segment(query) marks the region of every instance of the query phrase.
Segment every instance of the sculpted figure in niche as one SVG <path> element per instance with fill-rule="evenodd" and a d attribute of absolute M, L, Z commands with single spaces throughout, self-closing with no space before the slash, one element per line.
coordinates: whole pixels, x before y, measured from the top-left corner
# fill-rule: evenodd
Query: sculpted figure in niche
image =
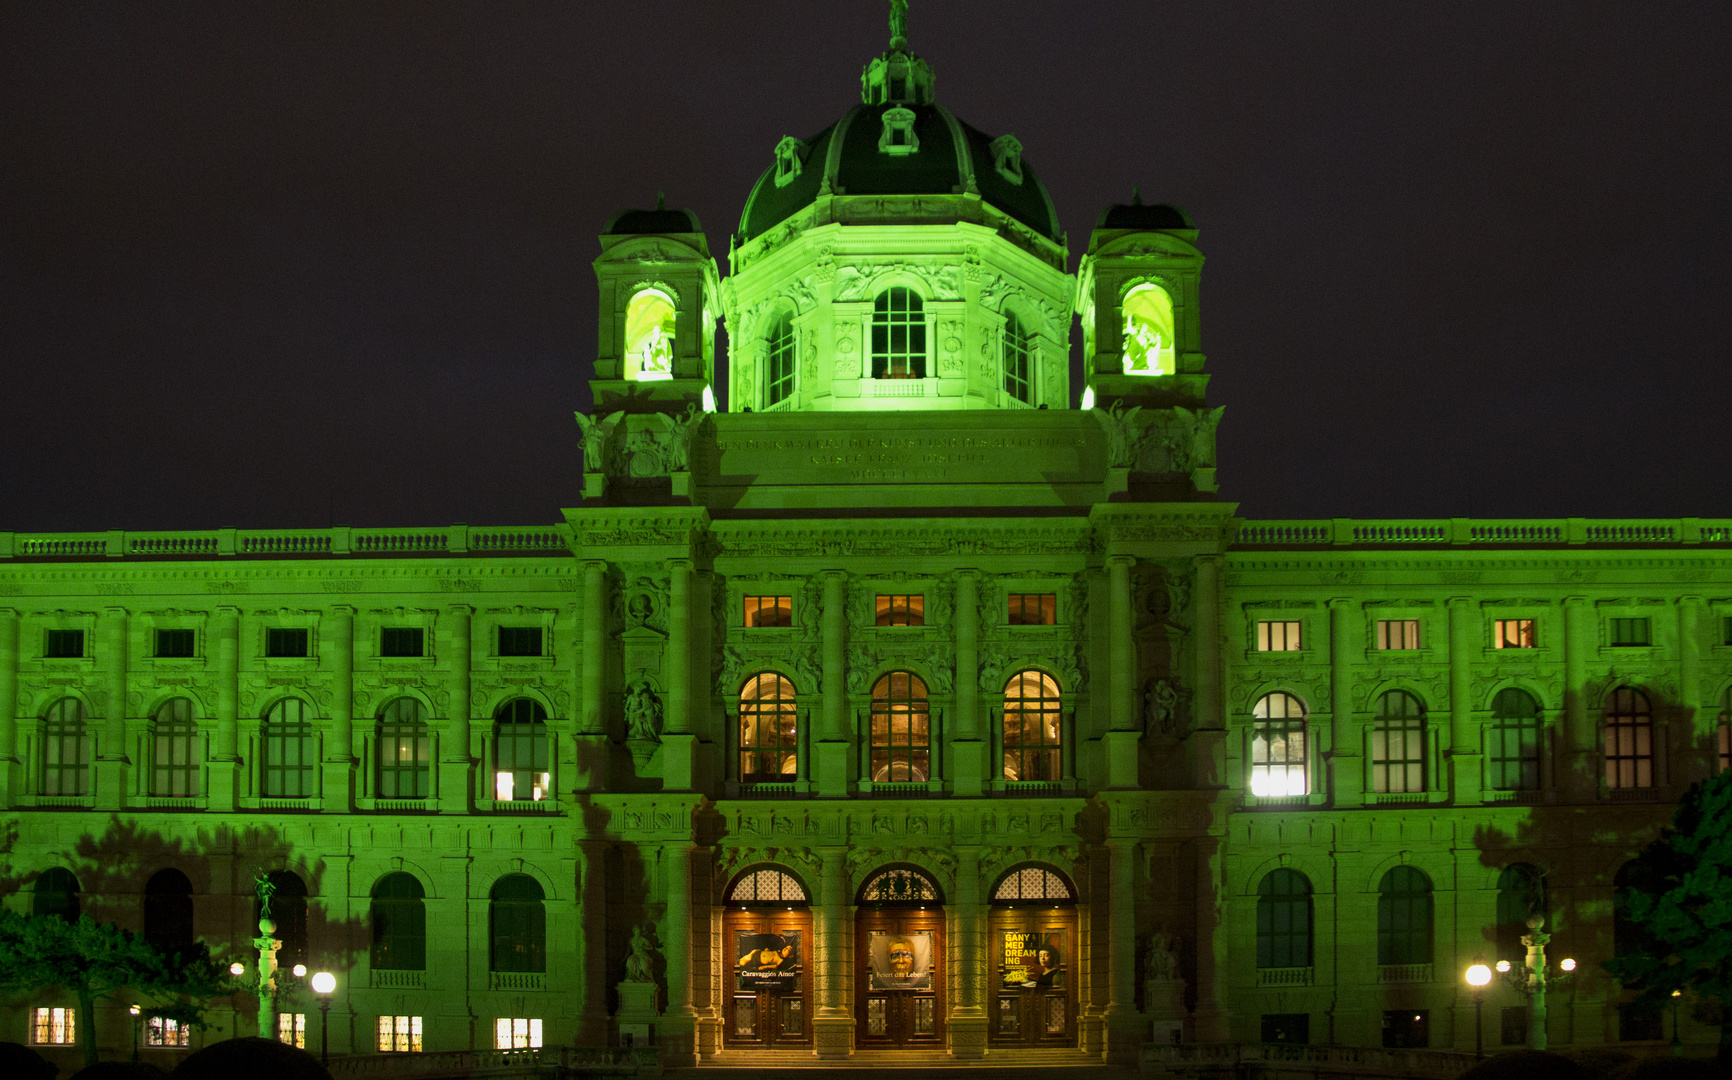
<path fill-rule="evenodd" d="M 1156 932 L 1151 936 L 1149 952 L 1149 978 L 1164 981 L 1180 979 L 1179 947 L 1181 943 L 1177 937 L 1162 930 Z"/>
<path fill-rule="evenodd" d="M 628 731 L 628 738 L 636 740 L 657 740 L 662 717 L 661 705 L 649 687 L 647 681 L 640 680 L 629 689 L 625 707 L 625 715 Z"/>
<path fill-rule="evenodd" d="M 653 962 L 648 939 L 641 927 L 633 926 L 630 946 L 630 952 L 625 961 L 625 981 L 636 983 L 648 983 L 654 981 L 652 966 Z"/>
<path fill-rule="evenodd" d="M 1145 722 L 1147 733 L 1157 735 L 1172 735 L 1177 733 L 1177 713 L 1178 695 L 1170 680 L 1162 678 L 1151 681 L 1145 696 Z"/>
<path fill-rule="evenodd" d="M 688 406 L 683 417 L 676 417 L 665 414 L 657 414 L 664 427 L 666 433 L 661 441 L 662 458 L 665 471 L 674 472 L 688 471 L 691 442 L 697 428 L 704 420 L 707 414 L 700 412 L 696 406 Z"/>

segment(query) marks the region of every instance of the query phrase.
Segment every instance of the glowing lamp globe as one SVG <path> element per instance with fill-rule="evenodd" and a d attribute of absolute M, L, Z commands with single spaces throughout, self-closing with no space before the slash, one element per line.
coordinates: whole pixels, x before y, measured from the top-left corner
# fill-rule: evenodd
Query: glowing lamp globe
<path fill-rule="evenodd" d="M 1499 960 L 1496 965 L 1496 970 L 1501 973 L 1507 973 L 1511 967 L 1510 962 L 1506 960 Z"/>
<path fill-rule="evenodd" d="M 238 962 L 231 964 L 229 969 L 232 976 L 241 976 L 244 972 L 244 965 Z"/>
<path fill-rule="evenodd" d="M 312 976 L 311 985 L 314 992 L 320 995 L 328 995 L 334 991 L 336 983 L 335 976 L 328 972 L 319 972 Z"/>
<path fill-rule="evenodd" d="M 1465 978 L 1468 984 L 1475 987 L 1484 987 L 1490 983 L 1492 976 L 1491 968 L 1482 963 L 1472 964 L 1466 971 Z"/>
<path fill-rule="evenodd" d="M 298 978 L 306 976 L 307 970 L 305 964 L 295 964 L 292 969 L 292 974 Z"/>
<path fill-rule="evenodd" d="M 1564 958 L 1560 964 L 1560 968 L 1565 972 L 1573 972 L 1576 968 L 1576 961 L 1571 958 Z"/>

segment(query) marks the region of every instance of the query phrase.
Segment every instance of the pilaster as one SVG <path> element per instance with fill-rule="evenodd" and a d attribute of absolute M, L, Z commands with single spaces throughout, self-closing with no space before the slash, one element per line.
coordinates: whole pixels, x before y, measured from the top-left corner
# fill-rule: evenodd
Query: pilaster
<path fill-rule="evenodd" d="M 1472 699 L 1471 677 L 1473 653 L 1478 640 L 1476 608 L 1468 597 L 1453 597 L 1448 601 L 1449 623 L 1449 652 L 1450 720 L 1448 756 L 1449 776 L 1439 776 L 1440 783 L 1447 783 L 1456 805 L 1478 805 L 1482 800 L 1482 755 L 1473 716 L 1476 703 Z"/>
<path fill-rule="evenodd" d="M 581 791 L 607 790 L 609 774 L 608 766 L 611 748 L 606 725 L 605 699 L 606 593 L 606 563 L 597 559 L 584 563 L 583 604 L 580 625 L 580 664 L 577 700 L 581 702 L 577 735 L 575 789 Z"/>
<path fill-rule="evenodd" d="M 472 710 L 471 676 L 473 608 L 467 605 L 452 605 L 446 612 L 444 653 L 448 668 L 448 689 L 450 703 L 447 733 L 442 743 L 440 787 L 440 810 L 444 813 L 468 813 L 473 805 L 474 781 L 470 718 Z"/>
<path fill-rule="evenodd" d="M 104 610 L 98 625 L 100 671 L 105 702 L 101 736 L 98 740 L 94 764 L 96 773 L 94 786 L 95 804 L 100 810 L 117 810 L 125 806 L 131 763 L 127 753 L 126 710 L 126 677 L 128 662 L 128 614 L 125 608 L 113 607 Z"/>
<path fill-rule="evenodd" d="M 817 850 L 822 860 L 822 883 L 816 930 L 822 950 L 816 972 L 818 1005 L 813 1021 L 815 1052 L 819 1058 L 847 1058 L 853 1053 L 854 1019 L 848 1005 L 847 989 L 851 974 L 847 943 L 850 896 L 847 890 L 846 858 L 849 849 L 841 846 L 826 846 Z"/>
<path fill-rule="evenodd" d="M 21 791 L 23 772 L 18 752 L 18 693 L 19 617 L 16 609 L 0 608 L 0 811 L 15 806 L 17 796 Z"/>
<path fill-rule="evenodd" d="M 822 651 L 822 723 L 813 779 L 820 797 L 843 797 L 848 794 L 852 743 L 848 722 L 845 649 L 846 644 L 845 575 L 843 571 L 823 572 Z"/>
<path fill-rule="evenodd" d="M 208 770 L 210 781 L 209 804 L 211 810 L 233 811 L 237 809 L 241 784 L 239 746 L 239 608 L 225 606 L 216 608 L 210 623 L 216 661 L 216 734 L 213 757 Z"/>
<path fill-rule="evenodd" d="M 691 854 L 694 847 L 688 839 L 662 845 L 665 912 L 660 934 L 666 954 L 667 1006 L 657 1031 L 664 1067 L 690 1067 L 696 1064 L 695 1042 L 696 1014 L 691 1003 L 691 953 L 692 887 Z"/>
<path fill-rule="evenodd" d="M 1364 801 L 1364 780 L 1361 745 L 1353 719 L 1352 676 L 1354 606 L 1349 598 L 1334 598 L 1329 601 L 1330 661 L 1330 745 L 1328 753 L 1328 793 L 1337 807 L 1359 807 Z"/>
<path fill-rule="evenodd" d="M 1137 729 L 1134 697 L 1136 657 L 1130 579 L 1134 556 L 1116 555 L 1107 559 L 1109 586 L 1109 655 L 1110 659 L 1109 700 L 1110 729 L 1107 733 L 1107 788 L 1130 789 L 1139 786 L 1140 733 Z"/>
<path fill-rule="evenodd" d="M 1587 674 L 1594 642 L 1591 625 L 1592 612 L 1585 597 L 1571 596 L 1564 599 L 1564 656 L 1565 676 L 1564 699 L 1564 759 L 1559 770 L 1559 786 L 1575 801 L 1593 801 L 1603 781 L 1598 759 L 1595 727 L 1586 703 Z"/>
<path fill-rule="evenodd" d="M 988 969 L 990 946 L 983 929 L 985 908 L 982 903 L 980 873 L 980 849 L 973 845 L 962 845 L 953 849 L 957 859 L 956 883 L 957 953 L 959 959 L 956 1001 L 949 1018 L 951 1054 L 959 1058 L 983 1058 L 987 1052 L 989 1018 L 985 1003 L 984 985 Z"/>
<path fill-rule="evenodd" d="M 1717 718 L 1715 710 L 1702 708 L 1701 681 L 1701 649 L 1700 630 L 1702 597 L 1685 595 L 1677 600 L 1679 704 L 1681 732 L 1676 735 L 1673 745 L 1685 744 L 1682 766 L 1672 778 L 1693 782 L 1711 777 L 1717 768 L 1715 743 Z"/>
<path fill-rule="evenodd" d="M 608 844 L 595 840 L 581 840 L 577 842 L 579 880 L 578 884 L 580 933 L 577 940 L 580 1003 L 575 1024 L 575 1038 L 577 1046 L 604 1046 L 608 1044 L 608 1032 L 606 946 L 606 871 Z"/>
<path fill-rule="evenodd" d="M 693 789 L 696 764 L 696 738 L 691 732 L 690 702 L 691 698 L 691 593 L 692 563 L 690 559 L 678 558 L 667 561 L 670 587 L 670 609 L 668 623 L 668 646 L 664 671 L 665 703 L 662 740 L 662 768 L 663 790 L 688 791 Z"/>
<path fill-rule="evenodd" d="M 1130 836 L 1107 839 L 1110 870 L 1108 930 L 1110 944 L 1109 997 L 1105 1016 L 1107 1043 L 1106 1058 L 1109 1063 L 1135 1064 L 1144 1041 L 1142 1016 L 1135 1008 L 1135 863 L 1138 841 Z"/>
<path fill-rule="evenodd" d="M 1193 601 L 1196 638 L 1196 670 L 1193 681 L 1193 728 L 1189 739 L 1195 743 L 1191 758 L 1198 787 L 1219 789 L 1229 786 L 1226 770 L 1227 719 L 1224 707 L 1224 671 L 1221 640 L 1220 556 L 1211 554 L 1194 557 L 1196 585 Z"/>
<path fill-rule="evenodd" d="M 957 573 L 954 607 L 956 642 L 955 701 L 956 725 L 952 751 L 954 764 L 953 791 L 958 796 L 978 796 L 984 791 L 987 778 L 997 772 L 987 760 L 986 743 L 982 738 L 979 691 L 978 573 L 971 569 L 963 569 Z"/>
<path fill-rule="evenodd" d="M 336 605 L 324 621 L 320 647 L 329 659 L 332 682 L 330 717 L 323 763 L 323 808 L 327 813 L 349 813 L 354 807 L 356 757 L 354 748 L 353 702 L 354 607 Z"/>

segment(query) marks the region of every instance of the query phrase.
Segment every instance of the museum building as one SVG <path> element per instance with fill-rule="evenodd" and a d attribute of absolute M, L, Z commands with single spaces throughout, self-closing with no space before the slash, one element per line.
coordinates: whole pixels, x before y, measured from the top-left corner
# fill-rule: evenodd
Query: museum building
<path fill-rule="evenodd" d="M 1461 972 L 1478 958 L 1523 964 L 1529 918 L 1543 919 L 1552 957 L 1577 961 L 1543 1021 L 1554 1048 L 1660 1039 L 1598 965 L 1635 940 L 1614 905 L 1624 865 L 1653 838 L 1689 784 L 1727 768 L 1732 654 L 1732 520 L 1244 521 L 1221 493 L 1199 311 L 1199 230 L 1182 209 L 1133 201 L 1104 210 L 1074 271 L 1053 204 L 1017 139 L 975 130 L 938 102 L 932 68 L 909 50 L 899 10 L 889 49 L 865 66 L 859 102 L 815 135 L 783 138 L 745 204 L 722 277 L 695 214 L 662 206 L 616 214 L 600 239 L 593 413 L 577 416 L 584 498 L 557 522 L 520 527 L 0 535 L 0 892 L 10 910 L 111 920 L 169 949 L 199 938 L 255 971 L 259 877 L 269 881 L 281 975 L 262 1022 L 246 994 L 215 1009 L 212 1030 L 139 1020 L 147 1058 L 256 1029 L 316 1040 L 319 1002 L 292 967 L 331 970 L 330 1049 L 356 1054 L 654 1041 L 667 1064 L 902 1051 L 989 1060 L 1010 1051 L 1122 1062 L 1170 1042 L 1289 1042 L 1472 1049 L 1476 1009 Z M 0 1039 L 31 1043 L 70 1064 L 84 1039 L 120 1054 L 135 1034 L 121 1004 L 80 1018 L 69 996 L 47 991 L 0 1007 Z M 1528 1041 L 1529 999 L 1502 983 L 1484 997 L 1487 1043 Z M 716 411 L 717 320 L 728 329 L 727 411 Z M 1083 386 L 1070 386 L 1071 321 L 1081 320 Z"/>

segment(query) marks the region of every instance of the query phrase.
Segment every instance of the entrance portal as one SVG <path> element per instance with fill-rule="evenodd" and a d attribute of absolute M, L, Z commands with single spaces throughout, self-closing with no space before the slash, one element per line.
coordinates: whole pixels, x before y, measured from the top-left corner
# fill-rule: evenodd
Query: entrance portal
<path fill-rule="evenodd" d="M 778 868 L 759 868 L 739 874 L 724 896 L 723 941 L 731 965 L 723 1030 L 724 1046 L 766 1048 L 811 1048 L 811 985 L 806 976 L 806 952 L 812 942 L 812 922 L 807 891 L 792 875 Z"/>
<path fill-rule="evenodd" d="M 878 871 L 862 888 L 855 922 L 856 1038 L 860 1048 L 931 1048 L 944 1046 L 944 1017 L 947 1004 L 946 981 L 945 923 L 941 897 L 935 883 L 918 869 L 895 867 Z"/>
<path fill-rule="evenodd" d="M 992 1019 L 988 1042 L 998 1046 L 1074 1046 L 1076 1041 L 1074 956 L 1077 947 L 1075 893 L 1063 877 L 1044 867 L 1027 866 L 1010 870 L 992 891 L 993 906 L 989 921 L 989 948 L 993 963 Z"/>

